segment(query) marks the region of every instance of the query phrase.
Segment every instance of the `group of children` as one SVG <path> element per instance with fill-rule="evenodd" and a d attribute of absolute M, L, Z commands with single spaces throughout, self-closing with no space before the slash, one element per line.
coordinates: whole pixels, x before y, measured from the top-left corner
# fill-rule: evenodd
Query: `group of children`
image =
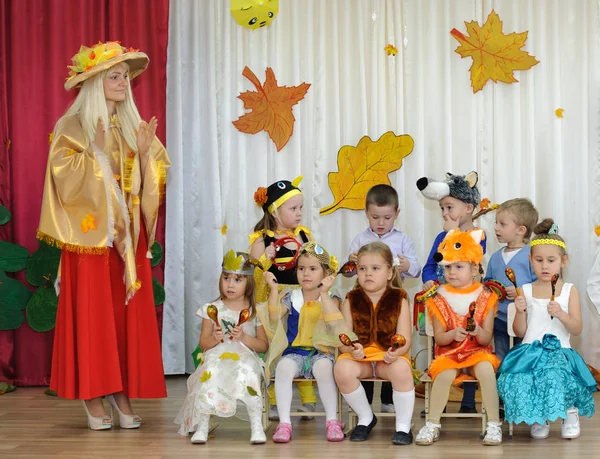
<path fill-rule="evenodd" d="M 261 418 L 263 402 L 262 380 L 275 381 L 271 401 L 276 404 L 279 423 L 273 435 L 274 443 L 290 442 L 293 430 L 290 418 L 293 379 L 315 379 L 326 416 L 327 441 L 343 441 L 343 425 L 337 417 L 337 394 L 338 390 L 359 418 L 350 436 L 350 441 L 366 441 L 377 420 L 371 407 L 373 388 L 361 380 L 376 377 L 390 382 L 382 384 L 382 410 L 395 413 L 394 445 L 406 445 L 414 442 L 411 427 L 415 396 L 410 357 L 412 330 L 409 300 L 401 285 L 404 277 L 418 277 L 422 271 L 409 236 L 393 227 L 399 212 L 398 194 L 391 186 L 377 185 L 367 193 L 365 210 L 370 226 L 352 241 L 347 262 L 339 272 L 356 270 L 357 285 L 343 298 L 331 290 L 339 267 L 336 259 L 301 225 L 303 197 L 296 181 L 279 181 L 257 191 L 253 198 L 265 213 L 250 236 L 250 253 L 229 252 L 224 258 L 218 298 L 197 312 L 203 318 L 200 342 L 205 358 L 188 380 L 188 394 L 175 422 L 180 424 L 180 434 L 194 433 L 192 443 L 206 443 L 210 416 L 239 416 L 237 402 L 245 403 L 252 430 L 251 443 L 266 442 Z M 417 445 L 429 445 L 439 439 L 441 415 L 447 403 L 451 385 L 477 378 L 488 417 L 484 445 L 499 445 L 502 441 L 499 394 L 504 403 L 505 421 L 530 424 L 532 438 L 547 438 L 550 422 L 562 417 L 562 438 L 575 438 L 580 435 L 579 415 L 593 415 L 596 383 L 582 358 L 569 346 L 570 335 L 581 333 L 581 313 L 577 288 L 562 280 L 562 269 L 568 260 L 566 246 L 551 218 L 538 223 L 538 212 L 528 199 L 512 199 L 497 208 L 495 234 L 504 247 L 491 256 L 484 280 L 480 266 L 485 252 L 485 232 L 473 226 L 473 214 L 480 200 L 475 171 L 463 176 L 449 174 L 442 182 L 422 177 L 416 185 L 425 197 L 439 201 L 445 228 L 436 238 L 421 274 L 426 294 L 426 310 L 432 324 L 435 343 L 434 359 L 428 370 L 433 380 L 428 419 L 414 440 Z M 315 397 L 311 380 L 298 385 L 305 412 L 314 411 Z M 514 333 L 523 340 L 509 350 L 508 304 L 515 303 Z M 465 390 L 460 412 L 475 412 L 475 393 Z M 484 284 L 489 279 L 505 286 L 505 297 Z"/>

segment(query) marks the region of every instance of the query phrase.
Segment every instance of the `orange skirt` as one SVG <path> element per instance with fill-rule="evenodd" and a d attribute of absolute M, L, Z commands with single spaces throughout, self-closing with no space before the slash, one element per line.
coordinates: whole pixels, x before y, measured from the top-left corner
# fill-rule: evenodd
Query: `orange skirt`
<path fill-rule="evenodd" d="M 89 399 L 120 392 L 131 398 L 166 398 L 166 391 L 158 326 L 154 302 L 150 261 L 146 256 L 147 242 L 145 233 L 142 229 L 136 255 L 137 275 L 143 286 L 125 306 L 124 264 L 116 250 L 111 247 L 107 254 L 99 255 L 79 254 L 63 250 L 61 262 L 61 281 L 54 342 L 50 388 L 57 391 L 59 397 L 70 399 Z"/>

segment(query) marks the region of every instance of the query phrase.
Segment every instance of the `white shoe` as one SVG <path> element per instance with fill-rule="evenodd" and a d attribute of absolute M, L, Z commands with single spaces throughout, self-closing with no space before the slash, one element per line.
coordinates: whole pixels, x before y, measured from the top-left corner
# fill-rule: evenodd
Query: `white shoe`
<path fill-rule="evenodd" d="M 279 418 L 277 408 L 276 406 L 271 406 L 269 410 L 269 414 L 268 419 L 271 420 L 277 420 L 278 422 Z"/>
<path fill-rule="evenodd" d="M 312 413 L 316 411 L 316 405 L 313 403 L 305 403 L 307 404 L 302 404 L 300 408 L 299 407 L 299 411 L 308 413 Z M 313 420 L 315 416 L 302 416 L 301 419 L 304 420 Z"/>
<path fill-rule="evenodd" d="M 530 436 L 535 439 L 545 439 L 549 437 L 550 430 L 550 426 L 547 420 L 544 424 L 534 423 L 531 427 L 530 432 Z"/>
<path fill-rule="evenodd" d="M 262 444 L 266 443 L 266 437 L 263 426 L 262 421 L 262 410 L 257 410 L 255 414 L 249 412 L 251 431 L 250 444 Z"/>
<path fill-rule="evenodd" d="M 580 429 L 580 424 L 578 410 L 577 408 L 572 408 L 567 411 L 567 418 L 562 421 L 561 430 L 561 437 L 565 439 L 573 439 L 579 437 L 581 432 Z"/>
<path fill-rule="evenodd" d="M 486 429 L 486 434 L 483 440 L 483 444 L 487 446 L 494 446 L 502 444 L 502 423 L 493 421 L 488 421 Z"/>
<path fill-rule="evenodd" d="M 207 442 L 208 438 L 208 433 L 209 427 L 210 417 L 211 416 L 207 415 L 202 417 L 199 423 L 196 431 L 192 437 L 190 441 L 194 444 L 203 444 Z"/>
<path fill-rule="evenodd" d="M 435 424 L 429 421 L 420 429 L 415 440 L 415 445 L 426 446 L 430 445 L 434 442 L 439 440 L 441 424 Z"/>
<path fill-rule="evenodd" d="M 392 404 L 382 404 L 381 407 L 381 411 L 384 413 L 395 413 L 395 406 Z"/>

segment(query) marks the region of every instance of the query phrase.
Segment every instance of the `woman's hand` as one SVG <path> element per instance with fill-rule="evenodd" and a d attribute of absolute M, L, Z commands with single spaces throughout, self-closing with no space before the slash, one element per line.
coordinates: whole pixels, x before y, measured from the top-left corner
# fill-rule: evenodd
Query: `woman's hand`
<path fill-rule="evenodd" d="M 527 306 L 526 299 L 522 296 L 517 296 L 514 301 L 515 307 L 517 312 L 522 313 L 526 311 L 527 310 Z"/>
<path fill-rule="evenodd" d="M 465 340 L 468 335 L 464 328 L 460 327 L 458 327 L 453 330 L 454 334 L 453 337 L 454 341 L 461 342 Z"/>
<path fill-rule="evenodd" d="M 93 143 L 101 150 L 103 151 L 104 150 L 105 142 L 105 128 L 103 120 L 100 116 L 98 120 L 96 127 L 96 131 L 94 141 Z"/>
<path fill-rule="evenodd" d="M 152 117 L 149 124 L 142 120 L 139 125 L 136 140 L 138 152 L 142 157 L 148 154 L 151 145 L 156 133 L 157 123 L 156 117 Z"/>
<path fill-rule="evenodd" d="M 398 358 L 400 354 L 400 349 L 402 348 L 395 349 L 391 346 L 386 352 L 384 355 L 384 362 L 388 364 L 395 362 Z"/>
<path fill-rule="evenodd" d="M 214 326 L 213 329 L 212 333 L 212 337 L 218 342 L 223 342 L 224 340 L 225 335 L 224 334 L 221 327 Z"/>
<path fill-rule="evenodd" d="M 359 361 L 363 359 L 365 357 L 364 350 L 363 346 L 359 343 L 354 343 L 353 345 L 354 349 L 353 349 L 352 353 L 351 353 L 354 359 Z"/>
<path fill-rule="evenodd" d="M 230 335 L 232 340 L 238 340 L 242 342 L 245 335 L 245 333 L 242 327 L 236 325 L 231 331 Z"/>

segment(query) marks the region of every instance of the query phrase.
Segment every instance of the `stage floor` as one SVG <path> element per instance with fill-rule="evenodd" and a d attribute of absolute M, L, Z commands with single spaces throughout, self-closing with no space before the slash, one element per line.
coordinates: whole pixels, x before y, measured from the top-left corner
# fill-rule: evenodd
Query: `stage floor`
<path fill-rule="evenodd" d="M 352 459 L 406 457 L 457 459 L 489 457 L 518 458 L 537 457 L 562 458 L 594 457 L 600 450 L 600 415 L 581 420 L 582 436 L 572 441 L 560 439 L 560 422 L 552 425 L 550 439 L 533 441 L 529 436 L 529 428 L 523 425 L 516 427 L 514 439 L 508 440 L 508 426 L 504 425 L 504 444 L 498 447 L 483 447 L 479 438 L 480 419 L 444 419 L 440 441 L 429 447 L 406 446 L 400 447 L 391 444 L 394 427 L 393 417 L 380 419 L 369 440 L 364 443 L 352 443 L 347 440 L 340 443 L 328 443 L 325 438 L 324 419 L 320 418 L 310 421 L 294 420 L 293 442 L 286 444 L 274 444 L 270 439 L 274 428 L 267 432 L 268 442 L 264 445 L 249 445 L 249 425 L 237 419 L 217 419 L 218 427 L 206 445 L 192 445 L 189 438 L 179 436 L 173 420 L 185 395 L 185 377 L 168 377 L 168 399 L 135 401 L 134 407 L 145 423 L 139 430 L 114 429 L 107 431 L 95 432 L 88 430 L 84 412 L 79 402 L 58 399 L 44 394 L 44 388 L 19 388 L 15 392 L 0 396 L 0 458 L 117 458 L 132 457 L 149 459 L 202 457 L 216 459 L 240 456 L 244 458 L 308 458 L 312 457 Z M 424 400 L 417 399 L 413 421 L 413 435 L 417 433 L 425 421 L 420 416 Z M 451 403 L 448 410 L 457 410 L 457 404 Z"/>

